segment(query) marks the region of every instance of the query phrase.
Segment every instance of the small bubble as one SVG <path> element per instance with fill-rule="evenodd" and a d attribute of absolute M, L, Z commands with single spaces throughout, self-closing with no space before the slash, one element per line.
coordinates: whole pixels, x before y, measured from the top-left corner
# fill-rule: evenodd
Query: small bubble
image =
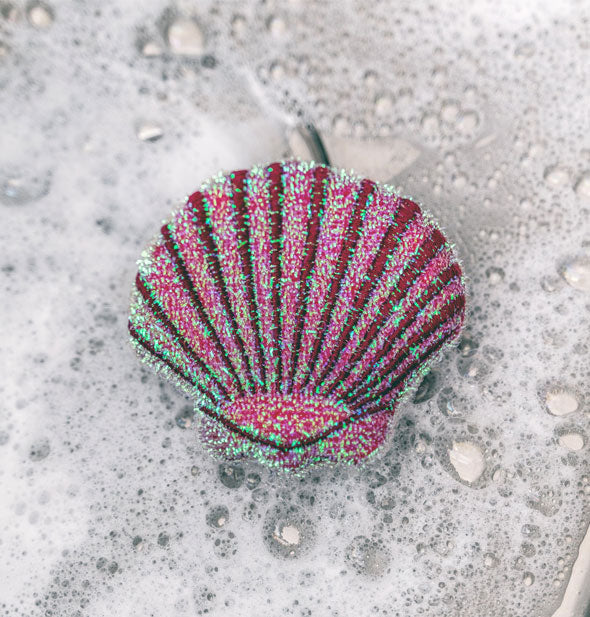
<path fill-rule="evenodd" d="M 41 29 L 45 29 L 50 27 L 54 20 L 53 10 L 47 5 L 42 3 L 35 3 L 30 5 L 27 10 L 27 16 L 30 23 L 36 28 Z"/>
<path fill-rule="evenodd" d="M 464 134 L 468 134 L 473 132 L 478 127 L 480 122 L 479 115 L 474 111 L 466 111 L 461 113 L 457 122 L 457 129 Z"/>
<path fill-rule="evenodd" d="M 499 562 L 497 558 L 494 553 L 490 552 L 488 552 L 484 554 L 483 559 L 484 565 L 488 568 L 492 568 L 497 566 Z"/>
<path fill-rule="evenodd" d="M 551 186 L 556 187 L 562 186 L 566 184 L 570 181 L 570 177 L 569 172 L 565 167 L 558 165 L 554 165 L 546 169 L 544 173 L 544 178 L 545 182 Z"/>
<path fill-rule="evenodd" d="M 525 572 L 523 576 L 523 582 L 525 586 L 531 586 L 534 582 L 535 578 L 533 574 L 530 572 Z"/>
<path fill-rule="evenodd" d="M 197 56 L 203 53 L 204 47 L 204 36 L 199 26 L 194 20 L 186 18 L 178 18 L 171 23 L 168 29 L 167 34 L 168 45 L 174 54 L 188 56 Z"/>
<path fill-rule="evenodd" d="M 437 388 L 438 376 L 436 372 L 431 370 L 422 380 L 415 393 L 413 400 L 413 404 L 419 404 L 430 400 L 436 392 Z"/>
<path fill-rule="evenodd" d="M 466 412 L 468 401 L 463 397 L 458 396 L 451 387 L 445 387 L 440 393 L 437 399 L 437 403 L 440 410 L 445 416 L 452 417 L 462 417 Z"/>
<path fill-rule="evenodd" d="M 42 439 L 32 444 L 29 453 L 29 458 L 33 461 L 37 462 L 42 460 L 46 458 L 50 453 L 50 442 L 46 439 Z"/>
<path fill-rule="evenodd" d="M 375 104 L 375 112 L 379 117 L 388 116 L 392 111 L 393 105 L 393 101 L 389 96 L 385 95 L 381 95 L 376 99 Z"/>
<path fill-rule="evenodd" d="M 246 478 L 246 485 L 248 489 L 252 490 L 257 488 L 261 481 L 261 478 L 259 474 L 253 473 L 249 473 Z"/>
<path fill-rule="evenodd" d="M 39 199 L 48 194 L 50 188 L 52 173 L 47 170 L 37 173 L 31 170 L 14 169 L 10 169 L 0 173 L 0 201 L 6 205 L 22 205 Z"/>
<path fill-rule="evenodd" d="M 208 525 L 214 528 L 220 528 L 224 526 L 229 520 L 229 509 L 225 506 L 217 506 L 211 509 L 210 509 L 206 516 L 206 521 Z"/>
<path fill-rule="evenodd" d="M 141 124 L 137 127 L 137 137 L 142 141 L 149 142 L 153 142 L 157 141 L 163 137 L 163 131 L 160 126 L 154 123 L 149 122 Z"/>
<path fill-rule="evenodd" d="M 575 394 L 569 390 L 561 387 L 556 387 L 547 391 L 545 395 L 545 403 L 550 414 L 557 416 L 562 416 L 576 412 L 579 406 L 579 401 Z"/>
<path fill-rule="evenodd" d="M 575 289 L 582 291 L 590 291 L 590 257 L 584 256 L 582 257 L 574 258 L 563 265 L 561 269 L 561 274 L 568 284 Z"/>
<path fill-rule="evenodd" d="M 358 574 L 362 574 L 373 577 L 383 576 L 388 568 L 390 558 L 389 554 L 382 545 L 364 536 L 356 536 L 346 550 L 346 559 Z"/>
<path fill-rule="evenodd" d="M 492 285 L 496 285 L 500 283 L 504 280 L 505 275 L 504 270 L 498 267 L 491 267 L 486 270 L 486 275 L 488 282 Z"/>
<path fill-rule="evenodd" d="M 464 441 L 459 442 L 453 442 L 452 449 L 448 450 L 449 459 L 455 470 L 461 479 L 468 483 L 476 482 L 481 476 L 485 469 L 485 460 L 481 450 L 475 443 Z"/>
<path fill-rule="evenodd" d="M 584 199 L 590 199 L 590 171 L 586 171 L 579 177 L 575 185 L 574 190 L 578 196 Z"/>
<path fill-rule="evenodd" d="M 584 437 L 580 433 L 574 432 L 569 432 L 562 434 L 558 437 L 558 441 L 559 445 L 563 447 L 572 451 L 578 451 L 582 449 L 584 445 Z"/>
<path fill-rule="evenodd" d="M 456 101 L 448 100 L 443 103 L 441 110 L 441 117 L 444 122 L 450 123 L 454 123 L 457 119 L 460 109 L 459 105 Z"/>
<path fill-rule="evenodd" d="M 276 16 L 272 16 L 267 23 L 267 27 L 272 36 L 276 38 L 281 38 L 286 34 L 287 28 L 285 21 L 280 17 Z"/>
<path fill-rule="evenodd" d="M 153 41 L 145 41 L 141 46 L 141 53 L 146 57 L 156 57 L 161 56 L 163 52 L 162 48 L 158 44 Z"/>
<path fill-rule="evenodd" d="M 218 474 L 221 481 L 225 486 L 232 489 L 240 487 L 244 481 L 245 476 L 245 472 L 243 468 L 237 465 L 227 464 L 220 464 L 218 470 Z"/>
<path fill-rule="evenodd" d="M 164 532 L 161 532 L 158 536 L 157 542 L 159 546 L 164 547 L 168 546 L 169 544 L 170 538 L 168 534 Z"/>

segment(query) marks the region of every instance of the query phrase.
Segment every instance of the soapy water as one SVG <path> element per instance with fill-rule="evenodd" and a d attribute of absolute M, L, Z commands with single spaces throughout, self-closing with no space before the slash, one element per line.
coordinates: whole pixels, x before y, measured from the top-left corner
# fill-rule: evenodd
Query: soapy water
<path fill-rule="evenodd" d="M 3 127 L 0 179 L 3 381 L 0 420 L 0 581 L 0 615 L 206 614 L 313 615 L 552 615 L 560 604 L 589 521 L 588 399 L 590 287 L 588 228 L 590 153 L 587 148 L 587 16 L 582 5 L 458 3 L 453 7 L 416 3 L 398 7 L 351 2 L 311 4 L 295 0 L 283 2 L 61 4 L 9 2 L 0 4 L 0 115 Z M 188 401 L 137 361 L 127 341 L 126 318 L 137 256 L 169 212 L 210 174 L 313 150 L 301 126 L 316 126 L 332 163 L 392 184 L 426 205 L 456 245 L 468 279 L 470 310 L 463 338 L 397 411 L 397 425 L 382 453 L 359 468 L 318 469 L 295 479 L 246 462 L 221 463 L 204 452 L 197 438 L 199 420 Z"/>

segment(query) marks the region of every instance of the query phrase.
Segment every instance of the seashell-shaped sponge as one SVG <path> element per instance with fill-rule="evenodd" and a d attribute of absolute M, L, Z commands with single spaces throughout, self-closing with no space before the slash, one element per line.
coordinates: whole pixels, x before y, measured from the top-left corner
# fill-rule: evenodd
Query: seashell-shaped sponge
<path fill-rule="evenodd" d="M 458 336 L 464 319 L 465 297 L 461 269 L 442 233 L 414 202 L 396 195 L 391 188 L 324 166 L 294 160 L 218 176 L 193 194 L 165 226 L 140 261 L 128 327 L 133 342 L 145 359 L 193 396 L 202 415 L 201 432 L 206 445 L 226 458 L 249 456 L 285 468 L 301 467 L 322 461 L 358 462 L 376 450 L 385 439 L 387 426 L 400 399 L 445 345 Z"/>

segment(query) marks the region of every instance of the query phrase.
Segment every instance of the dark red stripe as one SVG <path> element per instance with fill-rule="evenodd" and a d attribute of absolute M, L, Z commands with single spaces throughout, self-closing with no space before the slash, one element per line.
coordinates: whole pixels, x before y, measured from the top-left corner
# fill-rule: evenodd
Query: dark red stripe
<path fill-rule="evenodd" d="M 236 382 L 236 384 L 241 393 L 245 391 L 236 371 L 228 357 L 216 331 L 208 317 L 200 300 L 179 250 L 173 239 L 168 225 L 164 225 L 161 230 L 166 248 L 181 276 L 181 281 L 185 290 L 189 295 L 192 305 L 195 309 L 200 320 L 211 332 L 218 351 Z"/>
<path fill-rule="evenodd" d="M 308 305 L 312 271 L 314 265 L 320 228 L 320 215 L 323 211 L 322 207 L 325 196 L 327 180 L 330 172 L 328 168 L 319 165 L 313 172 L 313 183 L 311 191 L 311 216 L 309 220 L 306 241 L 304 247 L 304 256 L 300 280 L 298 304 L 300 310 L 295 331 L 295 344 L 292 350 L 290 362 L 291 368 L 289 376 L 289 392 L 292 391 L 294 378 L 296 373 L 303 332 L 304 323 Z"/>
<path fill-rule="evenodd" d="M 153 356 L 157 358 L 167 366 L 180 378 L 199 391 L 204 396 L 210 400 L 214 404 L 218 404 L 211 393 L 203 388 L 194 380 L 181 371 L 172 363 L 168 360 L 160 353 L 155 350 L 154 346 L 142 337 L 130 321 L 128 324 L 128 329 L 132 337 Z"/>
<path fill-rule="evenodd" d="M 266 367 L 264 358 L 260 322 L 260 317 L 258 313 L 255 292 L 255 282 L 253 272 L 253 259 L 250 242 L 250 223 L 247 215 L 245 182 L 248 170 L 240 170 L 231 174 L 233 201 L 236 207 L 236 226 L 238 245 L 238 251 L 240 255 L 244 277 L 244 283 L 247 294 L 249 312 L 253 330 L 256 334 L 256 352 L 264 390 L 267 391 L 266 378 Z"/>
<path fill-rule="evenodd" d="M 198 231 L 207 250 L 208 263 L 213 272 L 213 278 L 216 282 L 221 295 L 223 306 L 232 325 L 232 335 L 234 335 L 245 367 L 248 373 L 249 381 L 247 381 L 247 389 L 251 390 L 253 379 L 253 373 L 251 363 L 251 359 L 247 356 L 244 343 L 242 339 L 235 315 L 231 306 L 225 280 L 219 259 L 212 229 L 211 221 L 206 212 L 207 207 L 204 196 L 201 192 L 197 192 L 190 196 L 188 201 L 191 205 Z"/>
<path fill-rule="evenodd" d="M 307 374 L 302 387 L 306 387 L 311 377 L 330 322 L 337 298 L 342 286 L 343 281 L 353 257 L 361 234 L 361 226 L 365 216 L 368 199 L 373 196 L 376 186 L 372 181 L 365 179 L 361 181 L 360 190 L 353 206 L 353 212 L 349 222 L 344 241 L 338 258 L 334 275 L 330 283 L 325 308 L 322 312 L 318 328 L 319 334 L 315 340 Z"/>
<path fill-rule="evenodd" d="M 274 163 L 269 168 L 269 181 L 271 229 L 271 246 L 270 263 L 271 287 L 273 310 L 273 326 L 272 333 L 274 344 L 273 352 L 276 357 L 279 388 L 282 380 L 282 339 L 281 332 L 282 326 L 280 293 L 281 289 L 281 260 L 280 256 L 282 251 L 282 213 L 284 188 L 283 179 L 283 170 L 280 163 Z"/>
<path fill-rule="evenodd" d="M 153 298 L 147 285 L 142 279 L 139 272 L 136 277 L 136 287 L 147 304 L 152 313 L 162 322 L 168 331 L 177 341 L 188 356 L 204 373 L 209 375 L 212 380 L 226 399 L 230 398 L 229 394 L 212 369 L 199 357 L 198 357 L 166 313 L 161 303 Z"/>
<path fill-rule="evenodd" d="M 329 428 L 315 436 L 302 440 L 298 440 L 288 445 L 281 444 L 271 439 L 267 439 L 253 435 L 228 419 L 208 409 L 203 409 L 204 412 L 212 418 L 218 421 L 231 431 L 240 435 L 255 443 L 268 446 L 285 453 L 304 447 L 308 447 L 325 439 L 350 425 L 364 418 L 388 410 L 382 406 L 378 406 L 371 409 L 363 409 L 346 419 Z M 456 329 L 447 336 L 440 339 L 432 346 L 424 356 L 408 367 L 404 371 L 396 380 L 396 387 L 412 377 L 411 372 L 419 366 L 440 349 L 444 342 L 457 334 L 461 328 L 459 324 Z M 373 403 L 379 403 L 374 400 Z"/>
<path fill-rule="evenodd" d="M 399 366 L 411 354 L 411 348 L 421 344 L 442 324 L 450 319 L 463 309 L 465 302 L 465 297 L 462 295 L 453 299 L 450 303 L 446 304 L 432 320 L 426 323 L 427 329 L 424 331 L 419 331 L 410 338 L 391 360 L 388 361 L 385 367 L 379 367 L 378 373 L 373 371 L 377 367 L 380 360 L 386 355 L 383 349 L 378 355 L 372 363 L 372 364 L 355 383 L 360 384 L 364 382 L 366 384 L 354 393 L 354 384 L 344 402 L 348 405 L 352 402 L 356 401 L 376 386 L 384 382 Z M 391 350 L 392 345 L 387 347 Z M 353 404 L 353 408 L 357 408 Z"/>
<path fill-rule="evenodd" d="M 361 415 L 372 415 L 382 411 L 395 402 L 395 397 L 383 402 L 384 397 L 397 389 L 397 394 L 403 391 L 406 381 L 410 381 L 415 375 L 415 371 L 421 366 L 447 342 L 453 338 L 460 332 L 461 324 L 458 324 L 451 332 L 444 336 L 437 339 L 434 345 L 428 349 L 427 353 L 407 367 L 385 390 L 381 392 L 379 396 L 361 402 L 350 409 L 362 409 Z"/>
<path fill-rule="evenodd" d="M 419 208 L 415 203 L 408 200 L 403 200 L 396 215 L 394 220 L 388 228 L 382 240 L 368 272 L 365 276 L 366 280 L 357 292 L 352 308 L 348 311 L 346 325 L 339 337 L 338 341 L 329 358 L 318 380 L 320 384 L 324 382 L 329 373 L 333 371 L 349 340 L 355 326 L 363 313 L 363 309 L 376 286 L 388 260 L 393 252 L 402 241 L 404 237 L 403 232 L 408 230 L 411 223 L 420 212 Z"/>
<path fill-rule="evenodd" d="M 418 256 L 410 260 L 394 286 L 395 290 L 380 306 L 378 310 L 379 316 L 373 323 L 369 331 L 364 335 L 362 345 L 354 354 L 352 359 L 347 364 L 346 369 L 341 371 L 335 378 L 330 378 L 331 386 L 325 391 L 326 395 L 333 391 L 344 377 L 350 374 L 350 370 L 360 358 L 362 354 L 372 341 L 373 337 L 389 316 L 393 307 L 403 298 L 409 288 L 419 277 L 427 263 L 434 259 L 444 244 L 444 236 L 436 229 L 427 240 L 419 247 Z M 334 362 L 332 369 L 336 366 L 339 355 Z M 325 371 L 326 378 L 329 371 Z"/>
<path fill-rule="evenodd" d="M 390 350 L 400 333 L 407 328 L 417 315 L 426 305 L 429 301 L 441 292 L 444 287 L 454 279 L 461 277 L 461 271 L 458 264 L 454 263 L 442 272 L 426 290 L 426 292 L 416 298 L 408 312 L 389 337 L 390 343 L 386 349 Z M 329 396 L 352 371 L 356 364 L 361 361 L 364 354 L 376 337 L 379 330 L 392 314 L 392 308 L 396 306 L 402 295 L 396 292 L 380 307 L 380 318 L 372 323 L 370 328 L 365 335 L 362 344 L 347 363 L 346 374 L 341 373 L 330 387 L 322 395 Z M 377 358 L 371 365 L 375 365 Z M 379 354 L 378 359 L 384 355 Z M 373 369 L 368 369 L 367 374 Z"/>

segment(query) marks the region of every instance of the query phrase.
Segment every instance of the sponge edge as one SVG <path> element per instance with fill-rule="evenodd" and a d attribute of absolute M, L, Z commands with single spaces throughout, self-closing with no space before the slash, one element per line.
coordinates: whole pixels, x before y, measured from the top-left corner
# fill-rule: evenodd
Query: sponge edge
<path fill-rule="evenodd" d="M 323 438 L 308 444 L 280 449 L 269 444 L 256 443 L 246 436 L 230 430 L 214 419 L 202 413 L 200 429 L 202 442 L 212 455 L 227 460 L 236 460 L 244 458 L 252 459 L 269 466 L 289 470 L 304 470 L 318 463 L 340 463 L 357 464 L 375 454 L 386 439 L 388 423 L 393 414 L 392 409 L 356 419 L 352 417 L 346 425 L 335 429 Z"/>

